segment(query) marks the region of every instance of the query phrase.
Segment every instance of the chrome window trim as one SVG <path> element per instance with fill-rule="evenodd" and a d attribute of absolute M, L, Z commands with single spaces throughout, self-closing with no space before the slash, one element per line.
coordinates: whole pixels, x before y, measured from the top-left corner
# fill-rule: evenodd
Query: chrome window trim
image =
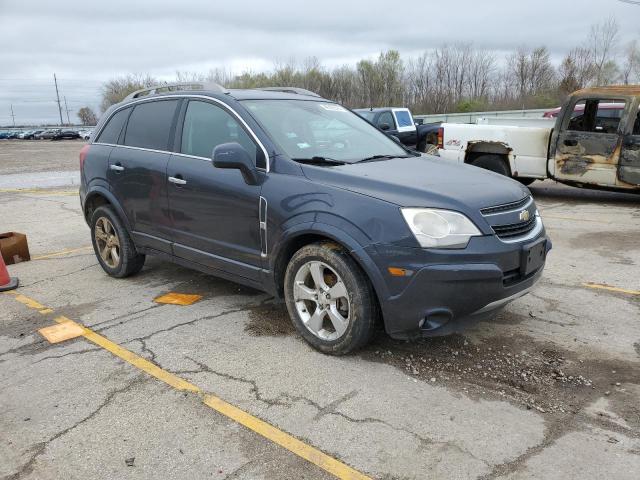
<path fill-rule="evenodd" d="M 223 109 L 227 109 L 244 127 L 253 139 L 261 149 L 265 157 L 266 168 L 256 166 L 257 169 L 264 171 L 268 173 L 270 170 L 270 158 L 266 149 L 255 133 L 244 120 L 232 107 L 218 99 L 205 95 L 182 94 L 178 95 L 163 95 L 158 97 L 148 98 L 142 98 L 127 103 L 115 109 L 101 127 L 100 130 L 93 135 L 93 138 L 98 138 L 102 131 L 116 112 L 135 104 L 166 99 L 195 98 L 202 99 L 214 102 L 220 105 Z M 201 157 L 163 150 L 158 150 L 139 147 L 98 142 L 91 142 L 91 144 L 121 147 L 161 153 L 167 153 L 194 158 L 206 159 L 206 157 Z"/>

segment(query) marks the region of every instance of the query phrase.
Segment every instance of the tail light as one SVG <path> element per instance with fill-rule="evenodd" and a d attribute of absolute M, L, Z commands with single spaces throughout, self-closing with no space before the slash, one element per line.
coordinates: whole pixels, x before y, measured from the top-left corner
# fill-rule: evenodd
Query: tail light
<path fill-rule="evenodd" d="M 441 127 L 438 129 L 437 136 L 437 148 L 439 149 L 443 149 L 444 147 L 443 138 L 444 140 L 444 129 L 445 128 Z"/>
<path fill-rule="evenodd" d="M 79 156 L 80 169 L 82 172 L 83 168 L 85 159 L 89 151 L 90 146 L 91 145 L 88 144 L 84 145 L 80 151 Z"/>

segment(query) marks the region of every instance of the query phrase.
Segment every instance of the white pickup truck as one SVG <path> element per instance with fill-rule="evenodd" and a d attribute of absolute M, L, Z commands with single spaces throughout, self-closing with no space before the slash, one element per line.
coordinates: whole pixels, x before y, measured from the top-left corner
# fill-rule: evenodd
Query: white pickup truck
<path fill-rule="evenodd" d="M 470 164 L 512 177 L 527 185 L 537 179 L 550 178 L 566 184 L 583 187 L 640 192 L 640 86 L 615 86 L 591 88 L 578 91 L 569 96 L 555 120 L 549 119 L 495 120 L 477 124 L 442 124 L 438 133 L 438 152 L 442 159 Z M 618 108 L 610 108 L 613 103 Z M 500 125 L 507 122 L 512 125 Z"/>

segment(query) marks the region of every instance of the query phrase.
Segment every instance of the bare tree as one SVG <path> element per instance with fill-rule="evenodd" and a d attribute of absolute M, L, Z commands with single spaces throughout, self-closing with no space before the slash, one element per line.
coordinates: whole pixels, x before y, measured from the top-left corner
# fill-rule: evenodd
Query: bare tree
<path fill-rule="evenodd" d="M 613 70 L 611 63 L 615 60 L 615 50 L 617 45 L 618 31 L 618 25 L 614 17 L 610 17 L 601 23 L 592 25 L 588 37 L 588 43 L 595 69 L 595 82 L 599 85 L 610 84 L 613 80 L 610 76 Z"/>
<path fill-rule="evenodd" d="M 81 121 L 82 124 L 86 126 L 92 126 L 96 125 L 97 121 L 97 117 L 93 110 L 90 107 L 86 106 L 78 109 L 77 115 Z"/>
<path fill-rule="evenodd" d="M 621 70 L 621 79 L 624 84 L 629 84 L 640 79 L 640 49 L 638 46 L 637 40 L 634 39 L 625 46 L 624 53 L 624 59 Z"/>
<path fill-rule="evenodd" d="M 129 94 L 139 89 L 152 86 L 158 84 L 156 80 L 148 75 L 140 74 L 130 74 L 125 76 L 112 79 L 103 84 L 102 89 L 102 95 L 101 110 L 104 112 L 112 105 L 121 101 Z"/>
<path fill-rule="evenodd" d="M 590 51 L 582 47 L 576 47 L 569 52 L 560 65 L 558 69 L 558 85 L 559 93 L 563 96 L 574 91 L 588 86 L 595 76 L 595 68 Z"/>

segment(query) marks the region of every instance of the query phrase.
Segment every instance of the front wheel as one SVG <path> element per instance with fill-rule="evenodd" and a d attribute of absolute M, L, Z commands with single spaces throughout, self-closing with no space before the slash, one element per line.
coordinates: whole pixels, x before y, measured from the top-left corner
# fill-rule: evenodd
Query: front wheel
<path fill-rule="evenodd" d="M 324 353 L 335 355 L 344 355 L 365 345 L 371 338 L 378 315 L 377 303 L 370 282 L 364 273 L 349 254 L 337 244 L 330 242 L 322 242 L 305 246 L 295 253 L 288 265 L 285 276 L 285 298 L 288 311 L 296 328 L 303 338 L 316 349 Z"/>

